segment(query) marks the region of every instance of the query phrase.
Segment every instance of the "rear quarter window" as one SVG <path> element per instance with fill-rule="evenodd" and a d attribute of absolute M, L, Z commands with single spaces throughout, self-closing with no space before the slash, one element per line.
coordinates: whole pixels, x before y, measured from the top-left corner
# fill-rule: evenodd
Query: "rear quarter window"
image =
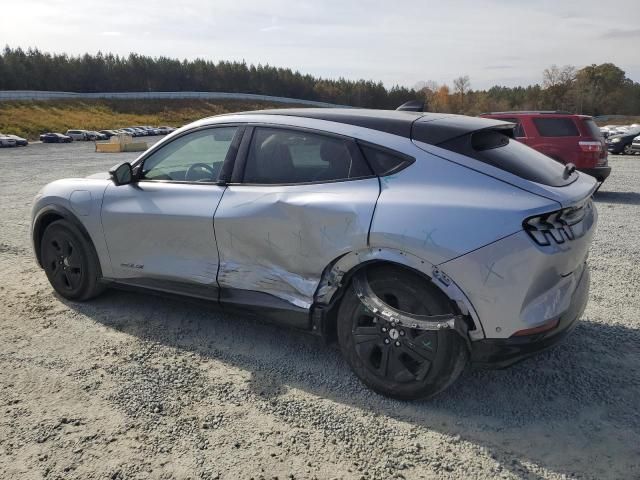
<path fill-rule="evenodd" d="M 565 137 L 580 136 L 579 132 L 574 122 L 571 118 L 533 118 L 533 122 L 541 137 Z"/>
<path fill-rule="evenodd" d="M 396 173 L 410 165 L 415 159 L 406 155 L 393 151 L 370 145 L 364 144 L 359 142 L 360 149 L 377 176 L 384 176 Z"/>

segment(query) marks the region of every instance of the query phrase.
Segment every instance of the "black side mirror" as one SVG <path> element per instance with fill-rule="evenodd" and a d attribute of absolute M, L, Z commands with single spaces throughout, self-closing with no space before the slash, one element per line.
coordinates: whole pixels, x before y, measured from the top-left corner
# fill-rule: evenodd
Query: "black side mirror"
<path fill-rule="evenodd" d="M 109 174 L 111 179 L 116 186 L 124 185 L 132 183 L 133 179 L 133 170 L 131 164 L 127 162 L 123 162 L 113 167 L 109 170 Z"/>

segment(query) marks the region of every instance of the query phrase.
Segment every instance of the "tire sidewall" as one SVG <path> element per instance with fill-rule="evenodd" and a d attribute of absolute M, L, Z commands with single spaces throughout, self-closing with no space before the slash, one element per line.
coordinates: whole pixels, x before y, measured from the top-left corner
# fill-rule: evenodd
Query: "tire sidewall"
<path fill-rule="evenodd" d="M 41 250 L 40 255 L 43 260 L 45 257 L 45 248 L 48 243 L 47 239 L 52 237 L 55 233 L 62 232 L 70 236 L 73 241 L 76 248 L 79 249 L 81 254 L 79 260 L 83 270 L 83 277 L 81 287 L 74 291 L 63 290 L 58 288 L 53 280 L 51 271 L 44 264 L 43 267 L 50 283 L 56 292 L 63 297 L 70 300 L 77 300 L 81 301 L 92 297 L 100 292 L 99 283 L 101 275 L 97 257 L 93 251 L 93 247 L 84 237 L 81 231 L 69 221 L 63 220 L 59 220 L 52 223 L 45 229 L 40 246 Z"/>

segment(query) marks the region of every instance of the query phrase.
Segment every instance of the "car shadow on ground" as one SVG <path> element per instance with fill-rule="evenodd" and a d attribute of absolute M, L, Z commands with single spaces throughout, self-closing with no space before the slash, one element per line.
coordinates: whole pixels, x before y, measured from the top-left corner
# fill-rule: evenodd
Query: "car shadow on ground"
<path fill-rule="evenodd" d="M 584 319 L 567 340 L 556 348 L 503 371 L 469 370 L 451 388 L 430 401 L 404 402 L 387 399 L 371 392 L 357 381 L 335 347 L 326 345 L 317 337 L 231 314 L 221 313 L 220 309 L 177 300 L 120 291 L 107 291 L 104 295 L 89 303 L 80 304 L 65 302 L 70 308 L 109 328 L 135 336 L 145 342 L 154 342 L 221 362 L 250 373 L 250 379 L 244 387 L 247 399 L 276 401 L 291 388 L 300 389 L 313 395 L 405 422 L 419 429 L 433 430 L 465 440 L 485 449 L 516 475 L 538 477 L 527 465 L 532 462 L 558 473 L 615 478 L 632 465 L 637 465 L 640 454 L 640 330 Z M 603 471 L 592 471 L 595 457 Z"/>
<path fill-rule="evenodd" d="M 634 192 L 623 192 L 603 191 L 599 191 L 595 194 L 594 199 L 596 202 L 613 203 L 635 205 L 640 205 L 640 193 Z"/>

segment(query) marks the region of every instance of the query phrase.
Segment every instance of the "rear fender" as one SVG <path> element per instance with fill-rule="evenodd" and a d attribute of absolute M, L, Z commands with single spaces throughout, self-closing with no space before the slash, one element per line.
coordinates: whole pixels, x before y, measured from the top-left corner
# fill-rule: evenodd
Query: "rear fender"
<path fill-rule="evenodd" d="M 381 262 L 390 263 L 416 271 L 441 290 L 451 301 L 455 303 L 462 315 L 469 317 L 473 323 L 468 333 L 471 341 L 485 337 L 479 318 L 472 304 L 460 288 L 445 274 L 436 266 L 427 261 L 407 252 L 392 248 L 377 247 L 363 249 L 346 254 L 338 259 L 326 268 L 322 276 L 314 297 L 315 306 L 332 307 L 338 300 L 354 274 L 367 265 Z"/>

